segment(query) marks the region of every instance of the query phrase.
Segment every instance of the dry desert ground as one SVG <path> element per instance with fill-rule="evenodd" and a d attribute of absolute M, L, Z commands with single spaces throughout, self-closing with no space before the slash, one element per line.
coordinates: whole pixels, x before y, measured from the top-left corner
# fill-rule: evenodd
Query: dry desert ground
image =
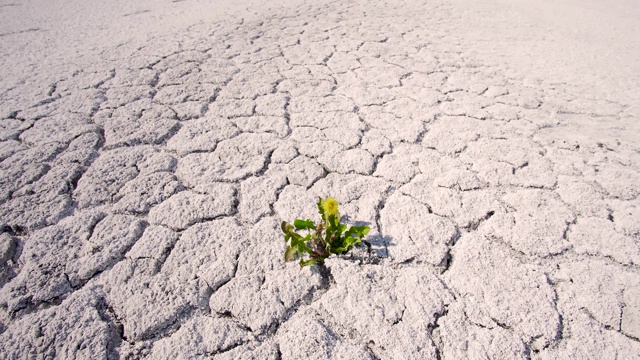
<path fill-rule="evenodd" d="M 290 0 L 286 1 L 158 0 L 124 1 L 0 0 L 0 359 L 640 359 L 640 4 L 637 0 L 482 1 L 443 0 L 371 1 Z M 314 203 L 327 195 L 339 200 L 344 222 L 370 226 L 369 244 L 347 255 L 330 257 L 323 266 L 300 268 L 296 262 L 285 263 L 281 220 L 319 217 Z"/>

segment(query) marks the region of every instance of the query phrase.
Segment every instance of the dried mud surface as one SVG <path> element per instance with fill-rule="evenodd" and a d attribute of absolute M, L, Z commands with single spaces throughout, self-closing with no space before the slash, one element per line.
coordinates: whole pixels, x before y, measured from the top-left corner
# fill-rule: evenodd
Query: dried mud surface
<path fill-rule="evenodd" d="M 90 9 L 79 3 L 69 3 L 66 10 L 31 12 L 27 3 L 1 3 L 1 18 L 21 15 L 34 21 L 8 22 L 1 28 L 0 146 L 0 353 L 2 358 L 33 358 L 408 359 L 475 359 L 638 358 L 640 348 L 640 100 L 635 62 L 639 47 L 623 21 L 600 37 L 572 39 L 554 19 L 525 18 L 516 5 L 451 2 L 293 2 L 273 8 L 247 2 L 208 16 L 203 2 L 175 1 Z M 279 221 L 317 217 L 314 203 L 318 197 L 335 196 L 348 223 L 369 224 L 371 249 L 357 248 L 352 255 L 329 259 L 324 267 L 299 269 L 297 263 L 284 263 Z M 599 10 L 585 6 L 574 18 L 579 31 Z M 606 40 L 617 34 L 631 35 L 624 54 Z M 596 48 L 600 55 L 572 62 L 569 57 Z M 108 21 L 96 14 L 102 10 L 114 18 Z"/>

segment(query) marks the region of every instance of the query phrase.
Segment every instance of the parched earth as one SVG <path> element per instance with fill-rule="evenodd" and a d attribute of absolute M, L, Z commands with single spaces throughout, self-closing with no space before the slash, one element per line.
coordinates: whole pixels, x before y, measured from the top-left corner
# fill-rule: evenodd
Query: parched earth
<path fill-rule="evenodd" d="M 0 358 L 308 359 L 630 359 L 640 357 L 640 80 L 637 9 L 565 1 L 549 5 L 447 2 L 328 2 L 321 0 L 272 5 L 241 2 L 233 6 L 195 1 L 100 5 L 87 2 L 6 3 L 0 5 L 0 217 Z M 328 259 L 325 267 L 301 268 L 285 261 L 279 221 L 318 217 L 314 202 L 327 195 L 338 199 L 346 222 L 369 225 L 371 249 L 357 248 L 352 255 Z"/>

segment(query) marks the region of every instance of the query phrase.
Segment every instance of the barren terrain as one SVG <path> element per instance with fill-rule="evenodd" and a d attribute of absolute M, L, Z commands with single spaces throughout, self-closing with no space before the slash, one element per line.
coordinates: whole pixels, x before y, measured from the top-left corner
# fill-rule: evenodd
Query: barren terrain
<path fill-rule="evenodd" d="M 214 359 L 638 359 L 640 355 L 640 31 L 640 9 L 637 2 L 556 1 L 302 1 L 279 2 L 174 1 L 0 1 L 0 358 Z M 347 256 L 329 258 L 325 267 L 301 268 L 285 261 L 280 221 L 317 217 L 317 197 L 336 197 L 346 223 L 370 225 L 370 252 L 363 246 Z"/>

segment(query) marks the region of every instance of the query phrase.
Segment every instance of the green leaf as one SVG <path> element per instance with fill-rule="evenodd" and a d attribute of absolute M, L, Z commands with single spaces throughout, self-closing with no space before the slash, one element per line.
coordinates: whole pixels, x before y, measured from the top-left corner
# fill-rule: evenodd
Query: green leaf
<path fill-rule="evenodd" d="M 345 237 L 342 242 L 341 246 L 335 246 L 335 247 L 331 249 L 332 253 L 339 254 L 345 253 L 349 251 L 353 246 L 354 243 L 359 243 L 359 240 L 349 236 L 350 237 Z"/>
<path fill-rule="evenodd" d="M 362 237 L 366 236 L 369 232 L 370 231 L 370 227 L 368 226 L 357 226 L 355 227 L 359 235 Z"/>
<path fill-rule="evenodd" d="M 294 232 L 292 232 L 288 235 L 290 235 L 292 239 L 292 245 L 295 243 L 302 243 L 305 241 L 303 237 L 300 235 Z"/>
<path fill-rule="evenodd" d="M 300 243 L 304 245 L 305 245 L 305 249 L 309 249 L 308 248 L 306 245 L 311 239 L 312 235 L 310 234 L 309 234 L 306 236 L 302 239 L 301 239 Z"/>
<path fill-rule="evenodd" d="M 313 265 L 320 263 L 321 262 L 317 259 L 312 259 L 306 260 L 300 259 L 300 266 L 303 267 Z"/>
<path fill-rule="evenodd" d="M 351 236 L 347 236 L 346 238 L 345 236 L 344 242 L 345 246 L 349 246 L 352 245 L 358 241 L 360 240 L 354 238 Z"/>
<path fill-rule="evenodd" d="M 329 215 L 328 217 L 329 227 L 333 229 L 331 230 L 338 230 L 340 226 L 339 222 L 339 218 L 338 220 L 335 215 Z"/>
<path fill-rule="evenodd" d="M 331 251 L 334 254 L 341 254 L 347 250 L 347 247 L 343 247 L 345 246 L 341 247 L 332 248 Z"/>
<path fill-rule="evenodd" d="M 282 230 L 284 234 L 290 234 L 292 231 L 293 233 L 293 226 L 287 222 L 286 221 L 282 221 L 281 226 L 281 230 Z"/>
<path fill-rule="evenodd" d="M 326 220 L 325 214 L 324 210 L 322 206 L 323 199 L 321 198 L 319 198 L 318 201 L 317 206 L 319 213 L 321 216 L 323 222 L 327 221 Z"/>
<path fill-rule="evenodd" d="M 352 226 L 350 229 L 345 232 L 344 236 L 347 237 L 353 236 L 355 233 L 355 231 Z"/>
<path fill-rule="evenodd" d="M 311 253 L 311 250 L 306 246 L 304 242 L 301 242 L 297 243 L 298 252 L 303 253 Z"/>
<path fill-rule="evenodd" d="M 318 258 L 314 259 L 312 259 L 306 260 L 300 259 L 300 267 L 303 267 L 313 265 L 322 264 L 324 261 L 324 259 Z"/>
<path fill-rule="evenodd" d="M 316 228 L 315 224 L 311 220 L 307 219 L 307 220 L 296 219 L 294 222 L 294 225 L 297 230 L 301 230 L 308 229 L 315 230 Z"/>
<path fill-rule="evenodd" d="M 288 247 L 285 252 L 285 262 L 287 262 L 295 259 L 298 255 L 299 254 L 297 249 L 294 247 Z"/>
<path fill-rule="evenodd" d="M 371 229 L 367 226 L 352 226 L 345 234 L 345 236 L 350 236 L 357 235 L 357 237 L 361 239 L 365 237 Z"/>

